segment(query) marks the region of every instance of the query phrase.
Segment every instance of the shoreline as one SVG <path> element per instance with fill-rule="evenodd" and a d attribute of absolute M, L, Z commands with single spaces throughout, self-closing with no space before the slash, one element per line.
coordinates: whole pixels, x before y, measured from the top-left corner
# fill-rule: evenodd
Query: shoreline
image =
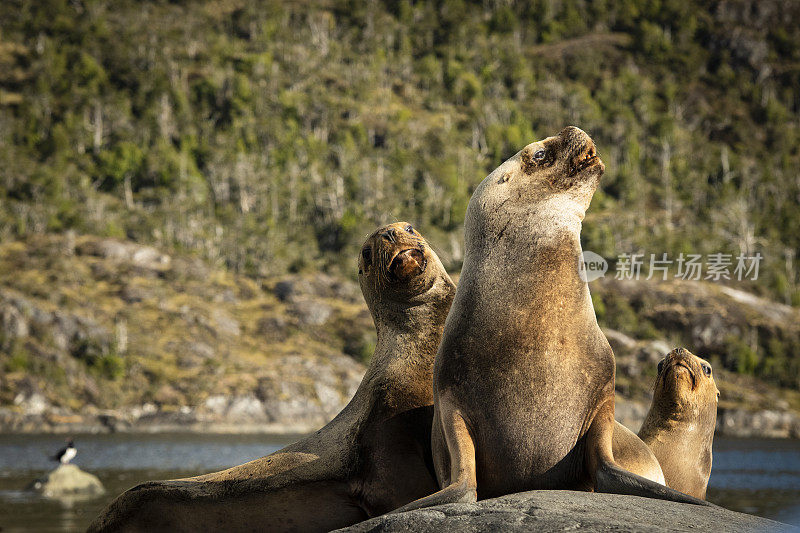
<path fill-rule="evenodd" d="M 144 434 L 197 434 L 208 433 L 219 434 L 304 435 L 316 431 L 329 421 L 316 413 L 300 416 L 294 422 L 270 420 L 258 417 L 238 418 L 227 418 L 188 407 L 173 411 L 161 411 L 149 409 L 142 415 L 143 410 L 139 407 L 83 415 L 62 410 L 33 413 L 24 413 L 12 408 L 0 407 L 0 432 L 8 435 L 57 434 L 111 434 L 115 433 Z M 733 408 L 719 408 L 715 436 L 742 438 L 800 439 L 800 417 L 792 411 L 762 409 L 755 411 Z M 617 401 L 616 419 L 632 430 L 638 430 L 647 411 L 647 406 L 641 402 L 630 401 L 620 397 Z"/>

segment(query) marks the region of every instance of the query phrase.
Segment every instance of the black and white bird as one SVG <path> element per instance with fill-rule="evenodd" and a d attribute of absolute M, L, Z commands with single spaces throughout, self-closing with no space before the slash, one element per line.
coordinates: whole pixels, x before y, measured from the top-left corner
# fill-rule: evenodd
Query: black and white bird
<path fill-rule="evenodd" d="M 76 455 L 77 451 L 74 446 L 73 439 L 71 438 L 67 440 L 67 446 L 58 451 L 56 454 L 51 457 L 52 460 L 60 462 L 62 464 L 68 464 Z"/>

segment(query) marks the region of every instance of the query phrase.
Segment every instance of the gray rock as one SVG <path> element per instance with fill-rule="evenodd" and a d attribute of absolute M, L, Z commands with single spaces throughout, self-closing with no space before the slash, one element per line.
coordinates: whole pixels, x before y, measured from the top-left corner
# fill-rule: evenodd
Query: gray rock
<path fill-rule="evenodd" d="M 637 402 L 628 401 L 620 396 L 617 396 L 615 404 L 615 419 L 633 431 L 637 433 L 649 409 L 649 404 L 645 404 Z"/>
<path fill-rule="evenodd" d="M 2 327 L 2 332 L 6 338 L 21 338 L 27 336 L 29 333 L 28 325 L 22 313 L 15 307 L 9 305 L 0 308 L 0 327 Z"/>
<path fill-rule="evenodd" d="M 28 395 L 21 393 L 15 395 L 14 404 L 22 409 L 24 413 L 29 414 L 36 415 L 44 413 L 50 405 L 49 404 L 44 396 L 37 392 L 35 392 Z"/>
<path fill-rule="evenodd" d="M 303 277 L 296 275 L 290 276 L 277 282 L 272 291 L 281 302 L 292 302 L 303 296 L 318 298 L 334 298 L 344 300 L 352 303 L 361 301 L 361 293 L 357 284 L 347 280 L 342 280 L 323 274 L 318 274 L 312 277 Z"/>
<path fill-rule="evenodd" d="M 158 251 L 154 247 L 127 242 L 121 242 L 113 239 L 90 240 L 78 246 L 77 252 L 82 255 L 90 255 L 120 262 L 126 262 L 145 269 L 162 270 L 170 265 L 171 257 Z"/>
<path fill-rule="evenodd" d="M 271 316 L 259 319 L 258 324 L 258 333 L 264 336 L 268 341 L 275 342 L 281 342 L 287 339 L 289 335 L 287 320 L 281 316 Z"/>
<path fill-rule="evenodd" d="M 662 340 L 656 340 L 645 343 L 636 353 L 637 360 L 654 366 L 666 356 L 674 347 Z"/>
<path fill-rule="evenodd" d="M 721 435 L 737 437 L 794 438 L 800 438 L 800 418 L 795 413 L 784 411 L 771 410 L 749 411 L 741 409 L 720 408 L 718 411 L 716 432 Z"/>
<path fill-rule="evenodd" d="M 212 315 L 211 317 L 215 326 L 216 330 L 222 333 L 236 337 L 240 335 L 240 323 L 232 317 L 232 316 L 222 309 L 217 308 L 212 311 Z"/>
<path fill-rule="evenodd" d="M 62 464 L 42 478 L 33 482 L 29 489 L 50 498 L 60 498 L 82 496 L 95 496 L 103 494 L 105 490 L 99 479 L 95 476 L 83 471 L 74 464 Z"/>
<path fill-rule="evenodd" d="M 618 356 L 623 353 L 628 353 L 636 347 L 637 341 L 631 337 L 619 331 L 608 328 L 603 328 L 603 332 L 608 340 L 616 356 Z"/>
<path fill-rule="evenodd" d="M 333 310 L 330 306 L 318 300 L 307 297 L 303 297 L 294 303 L 291 309 L 292 314 L 296 316 L 301 325 L 305 325 L 318 326 L 323 324 L 331 317 Z"/>
<path fill-rule="evenodd" d="M 472 503 L 462 503 L 442 505 L 426 509 L 377 517 L 338 531 L 357 532 L 431 532 L 454 531 L 463 532 L 518 531 L 557 532 L 574 530 L 647 532 L 680 531 L 692 532 L 701 531 L 797 531 L 797 529 L 781 523 L 719 508 L 703 507 L 633 496 L 567 491 L 530 491 Z"/>

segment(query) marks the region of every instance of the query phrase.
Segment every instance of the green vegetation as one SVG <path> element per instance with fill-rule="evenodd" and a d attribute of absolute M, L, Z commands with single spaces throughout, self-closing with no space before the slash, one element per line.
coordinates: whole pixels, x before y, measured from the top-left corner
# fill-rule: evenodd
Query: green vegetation
<path fill-rule="evenodd" d="M 295 292 L 286 302 L 276 297 L 275 279 L 256 279 L 213 268 L 195 259 L 174 255 L 165 262 L 140 260 L 149 248 L 91 236 L 46 235 L 0 244 L 0 406 L 11 406 L 19 394 L 41 393 L 52 405 L 76 409 L 91 405 L 101 408 L 140 405 L 150 401 L 164 410 L 200 404 L 209 396 L 257 393 L 261 378 L 313 387 L 304 373 L 293 374 L 282 367 L 288 358 L 299 357 L 326 379 L 332 378 L 326 362 L 350 361 L 344 354 L 367 361 L 375 348 L 375 328 L 355 284 L 321 276 L 294 275 L 283 279 Z"/>
<path fill-rule="evenodd" d="M 169 254 L 198 257 L 225 274 L 255 279 L 287 273 L 324 272 L 354 278 L 356 250 L 369 230 L 390 220 L 411 220 L 431 239 L 448 267 L 457 271 L 463 256 L 462 222 L 471 191 L 488 172 L 527 143 L 574 123 L 593 135 L 608 169 L 585 222 L 584 246 L 610 259 L 620 253 L 763 253 L 759 280 L 739 287 L 791 305 L 800 304 L 796 257 L 800 244 L 800 147 L 800 4 L 786 0 L 701 1 L 469 1 L 459 0 L 380 2 L 329 0 L 324 2 L 9 0 L 0 5 L 0 235 L 3 242 L 55 233 L 118 237 L 155 246 Z M 731 337 L 719 352 L 727 368 L 797 387 L 797 339 L 765 334 L 754 341 Z M 94 373 L 113 383 L 125 375 L 178 375 L 150 368 L 165 361 L 125 363 L 112 345 L 88 345 L 70 352 Z M 597 311 L 603 322 L 640 337 L 655 337 L 661 328 L 628 302 L 607 293 Z M 26 268 L 11 286 L 32 297 L 52 299 L 46 275 L 59 265 L 57 255 L 39 269 Z M 342 325 L 343 351 L 361 360 L 369 356 L 375 341 L 369 332 L 349 335 Z M 10 373 L 29 369 L 28 348 L 16 347 L 5 364 Z M 163 327 L 164 309 L 148 309 L 146 327 Z M 114 278 L 84 271 L 72 275 L 114 285 Z M 62 306 L 92 295 L 59 291 Z M 107 313 L 125 313 L 117 303 Z"/>
<path fill-rule="evenodd" d="M 557 132 L 566 124 L 579 124 L 596 138 L 609 170 L 587 220 L 586 247 L 610 257 L 622 252 L 763 252 L 766 258 L 757 288 L 791 304 L 800 302 L 793 257 L 800 244 L 800 216 L 797 211 L 800 84 L 800 8 L 793 2 L 582 1 L 472 2 L 457 0 L 414 2 L 249 2 L 239 1 L 175 2 L 12 0 L 0 7 L 0 202 L 0 238 L 64 230 L 119 237 L 195 252 L 243 273 L 343 269 L 351 276 L 354 251 L 370 228 L 394 219 L 411 219 L 439 243 L 448 265 L 457 267 L 461 258 L 461 223 L 472 188 L 498 163 L 530 141 Z"/>

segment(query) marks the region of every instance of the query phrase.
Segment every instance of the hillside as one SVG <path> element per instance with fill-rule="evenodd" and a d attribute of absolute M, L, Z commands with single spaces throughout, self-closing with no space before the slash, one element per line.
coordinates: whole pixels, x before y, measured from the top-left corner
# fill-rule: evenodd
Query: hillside
<path fill-rule="evenodd" d="M 317 406 L 303 423 L 310 427 L 329 417 L 349 394 L 375 339 L 355 285 L 352 259 L 368 231 L 391 220 L 410 220 L 432 241 L 449 271 L 459 272 L 463 258 L 462 222 L 469 196 L 483 177 L 522 146 L 575 123 L 592 135 L 608 168 L 584 222 L 583 246 L 607 259 L 612 274 L 622 254 L 762 255 L 758 279 L 709 283 L 596 282 L 595 307 L 604 325 L 633 339 L 620 338 L 621 362 L 626 348 L 663 339 L 669 344 L 684 344 L 726 370 L 733 404 L 796 410 L 800 376 L 798 253 L 800 239 L 800 3 L 789 0 L 737 0 L 636 2 L 427 0 L 414 2 L 182 0 L 11 0 L 0 3 L 0 297 L 2 312 L 0 403 L 21 411 L 96 409 L 98 413 L 123 406 L 184 416 L 186 406 L 202 407 L 211 419 L 225 419 L 227 411 L 274 412 L 257 423 L 284 421 L 300 397 Z M 622 371 L 619 385 L 641 399 L 644 391 Z M 739 391 L 760 390 L 752 399 Z"/>
<path fill-rule="evenodd" d="M 0 424 L 31 430 L 101 422 L 113 428 L 129 419 L 152 416 L 154 425 L 190 424 L 196 407 L 202 418 L 222 425 L 245 421 L 260 425 L 261 430 L 306 431 L 319 426 L 336 414 L 354 393 L 365 368 L 357 360 L 369 355 L 375 340 L 371 319 L 356 286 L 326 277 L 255 280 L 213 269 L 196 259 L 170 256 L 129 242 L 70 235 L 66 237 L 42 236 L 25 243 L 16 242 L 0 245 L 0 401 Z M 34 415 L 26 423 L 18 414 Z"/>
<path fill-rule="evenodd" d="M 324 275 L 293 275 L 255 279 L 212 268 L 199 259 L 164 252 L 127 241 L 70 235 L 48 235 L 0 245 L 0 428 L 4 431 L 129 431 L 184 430 L 306 432 L 320 426 L 339 411 L 356 389 L 376 339 L 371 319 L 355 282 Z M 600 318 L 617 356 L 618 419 L 636 428 L 646 410 L 658 360 L 674 346 L 683 344 L 713 361 L 720 390 L 720 431 L 736 435 L 800 436 L 800 394 L 795 388 L 782 388 L 722 368 L 717 350 L 744 323 L 771 331 L 774 338 L 796 338 L 799 311 L 754 297 L 745 305 L 740 292 L 732 296 L 712 284 L 665 283 L 645 288 L 605 280 L 591 284 Z M 623 309 L 638 309 L 643 298 L 649 299 L 646 310 L 632 315 Z M 708 317 L 715 317 L 710 334 L 707 328 Z"/>
<path fill-rule="evenodd" d="M 473 187 L 502 160 L 530 142 L 575 123 L 595 137 L 608 171 L 587 220 L 586 247 L 610 259 L 624 252 L 764 253 L 765 264 L 753 290 L 788 304 L 800 303 L 794 257 L 800 243 L 800 216 L 797 211 L 800 132 L 800 4 L 787 0 L 620 2 L 551 1 L 472 2 L 461 0 L 374 2 L 343 0 L 278 2 L 231 0 L 185 1 L 11 0 L 0 5 L 0 239 L 63 231 L 126 238 L 166 249 L 189 250 L 234 271 L 259 275 L 292 271 L 345 270 L 364 233 L 390 219 L 410 219 L 438 240 L 447 264 L 457 271 L 462 255 L 460 224 Z"/>

